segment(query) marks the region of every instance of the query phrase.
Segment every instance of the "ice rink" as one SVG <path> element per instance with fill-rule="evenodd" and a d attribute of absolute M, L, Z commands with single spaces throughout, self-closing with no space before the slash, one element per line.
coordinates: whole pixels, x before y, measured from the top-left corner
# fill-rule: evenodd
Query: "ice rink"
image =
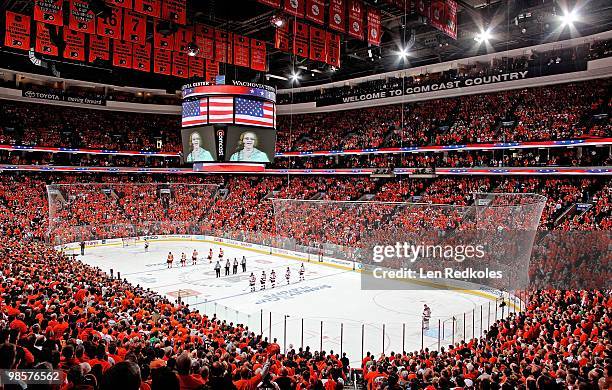
<path fill-rule="evenodd" d="M 152 241 L 146 254 L 142 242 L 129 247 L 114 246 L 87 248 L 85 256 L 78 256 L 82 261 L 108 272 L 112 269 L 130 282 L 153 290 L 174 300 L 179 296 L 194 309 L 211 316 L 216 313 L 218 318 L 229 322 L 247 324 L 250 330 L 277 339 L 281 349 L 308 345 L 312 348 L 346 352 L 353 362 L 359 362 L 363 353 L 370 351 L 374 353 L 421 349 L 421 344 L 434 349 L 438 347 L 438 336 L 442 346 L 479 334 L 502 313 L 495 305 L 495 298 L 466 292 L 435 290 L 424 290 L 416 286 L 412 289 L 377 291 L 362 290 L 358 272 L 316 262 L 305 262 L 305 281 L 298 282 L 299 261 L 215 243 L 191 241 Z M 240 266 L 237 275 L 223 276 L 216 279 L 213 265 L 222 246 L 225 253 L 225 259 L 247 258 L 247 273 L 242 273 Z M 260 290 L 260 276 L 264 269 L 269 279 L 270 271 L 275 270 L 277 278 L 276 288 L 271 288 L 269 280 L 264 291 Z M 422 310 L 425 303 L 431 307 L 432 315 L 429 329 L 421 333 Z M 248 277 L 252 271 L 257 278 L 256 292 L 250 292 Z M 166 256 L 170 250 L 174 255 L 173 269 L 166 268 Z M 199 253 L 198 265 L 191 265 L 191 255 L 195 248 Z M 187 267 L 180 267 L 179 260 L 183 251 L 188 256 Z M 290 284 L 286 284 L 285 273 L 288 266 L 291 271 Z M 214 253 L 212 265 L 206 258 L 211 247 Z"/>

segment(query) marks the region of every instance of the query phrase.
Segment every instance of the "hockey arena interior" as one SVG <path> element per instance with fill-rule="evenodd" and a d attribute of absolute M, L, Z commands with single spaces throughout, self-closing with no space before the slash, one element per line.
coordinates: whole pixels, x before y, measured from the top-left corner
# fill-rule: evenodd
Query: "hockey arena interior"
<path fill-rule="evenodd" d="M 612 389 L 612 117 L 612 2 L 597 0 L 2 0 L 0 53 L 0 389 L 103 390 L 289 390 Z"/>

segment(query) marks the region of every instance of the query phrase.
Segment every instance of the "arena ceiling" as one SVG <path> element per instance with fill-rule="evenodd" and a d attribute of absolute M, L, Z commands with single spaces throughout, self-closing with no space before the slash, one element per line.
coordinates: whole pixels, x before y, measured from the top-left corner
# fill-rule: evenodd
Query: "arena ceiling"
<path fill-rule="evenodd" d="M 454 40 L 424 23 L 416 15 L 407 15 L 379 0 L 364 0 L 367 4 L 381 8 L 383 32 L 381 47 L 371 47 L 365 42 L 353 39 L 342 39 L 341 69 L 334 70 L 328 65 L 298 58 L 273 48 L 274 28 L 271 20 L 278 11 L 252 0 L 188 0 L 188 22 L 200 22 L 268 42 L 269 64 L 269 75 L 288 77 L 296 68 L 301 70 L 300 86 L 310 85 L 374 74 L 398 69 L 432 64 L 459 59 L 489 52 L 498 52 L 571 37 L 587 35 L 611 29 L 612 20 L 612 3 L 607 0 L 576 1 L 528 0 L 505 1 L 485 0 L 458 0 L 458 39 Z M 148 87 L 159 83 L 159 78 L 154 75 L 137 75 L 110 69 L 80 69 L 74 66 L 63 66 L 63 77 L 91 79 L 111 83 Z M 273 84 L 286 88 L 290 82 L 229 65 L 224 71 L 236 78 Z M 1 0 L 4 9 L 25 13 L 32 13 L 33 2 L 29 0 Z M 559 18 L 566 9 L 579 9 L 579 18 L 572 29 L 559 29 Z M 18 70 L 37 71 L 27 62 L 27 57 L 8 61 L 7 53 L 0 53 L 0 61 Z M 485 30 L 489 30 L 491 38 L 487 44 L 479 44 L 474 40 L 475 36 Z M 399 61 L 397 51 L 405 47 L 410 52 L 406 61 Z M 169 81 L 165 78 L 168 89 L 173 89 L 185 80 Z"/>

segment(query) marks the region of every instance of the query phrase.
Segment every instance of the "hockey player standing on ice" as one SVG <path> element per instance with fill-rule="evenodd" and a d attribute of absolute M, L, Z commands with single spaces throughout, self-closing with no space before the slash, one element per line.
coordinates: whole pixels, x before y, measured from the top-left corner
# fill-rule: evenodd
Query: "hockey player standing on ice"
<path fill-rule="evenodd" d="M 291 284 L 290 283 L 290 269 L 291 268 L 287 267 L 286 274 L 285 274 L 287 285 Z"/>
<path fill-rule="evenodd" d="M 425 330 L 429 330 L 429 324 L 431 316 L 431 309 L 425 303 L 423 311 L 423 329 Z"/>
<path fill-rule="evenodd" d="M 304 277 L 305 271 L 304 264 L 302 263 L 300 268 L 299 271 L 299 281 L 304 281 Z"/>
<path fill-rule="evenodd" d="M 230 273 L 230 264 L 231 266 L 230 262 L 229 257 L 226 261 L 225 266 L 225 276 L 228 276 Z"/>
<path fill-rule="evenodd" d="M 222 248 L 220 248 L 219 255 L 219 259 L 222 260 L 224 255 L 224 253 Z"/>
<path fill-rule="evenodd" d="M 234 258 L 232 269 L 232 274 L 237 274 L 238 270 L 238 262 L 237 258 Z"/>
<path fill-rule="evenodd" d="M 147 239 L 145 237 L 144 242 L 144 249 L 145 253 L 147 253 L 149 248 L 149 243 Z"/>
<path fill-rule="evenodd" d="M 167 257 L 167 268 L 172 268 L 173 259 L 173 255 L 170 251 Z"/>
<path fill-rule="evenodd" d="M 216 274 L 216 278 L 218 278 L 220 277 L 221 267 L 219 260 L 218 259 L 214 267 Z"/>
<path fill-rule="evenodd" d="M 181 262 L 181 267 L 185 267 L 186 265 L 187 258 L 185 253 L 183 252 L 182 251 L 181 257 L 180 264 Z"/>
<path fill-rule="evenodd" d="M 194 249 L 194 250 L 192 254 L 192 265 L 196 265 L 197 263 L 197 258 L 198 254 L 197 250 Z"/>
<path fill-rule="evenodd" d="M 273 289 L 275 287 L 276 281 L 276 275 L 274 270 L 272 270 L 270 276 L 270 281 Z"/>
<path fill-rule="evenodd" d="M 213 250 L 211 247 L 209 250 L 209 253 L 208 257 L 209 263 L 212 263 L 213 251 Z"/>
<path fill-rule="evenodd" d="M 246 258 L 244 255 L 241 261 L 242 268 L 242 272 L 246 272 Z"/>
<path fill-rule="evenodd" d="M 265 290 L 266 278 L 266 276 L 265 271 L 262 271 L 262 274 L 260 279 L 260 283 L 261 285 L 260 290 Z"/>
<path fill-rule="evenodd" d="M 249 284 L 251 289 L 251 292 L 255 292 L 255 288 L 256 278 L 254 275 L 254 273 L 251 273 L 249 280 Z"/>

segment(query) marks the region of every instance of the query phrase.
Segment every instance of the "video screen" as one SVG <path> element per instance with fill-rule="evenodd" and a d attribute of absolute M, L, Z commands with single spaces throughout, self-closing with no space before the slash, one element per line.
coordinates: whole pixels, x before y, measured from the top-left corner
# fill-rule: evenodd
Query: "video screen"
<path fill-rule="evenodd" d="M 274 160 L 275 152 L 276 134 L 276 130 L 270 129 L 264 129 L 241 126 L 228 126 L 226 136 L 225 161 L 234 162 L 270 163 Z"/>
<path fill-rule="evenodd" d="M 205 126 L 201 127 L 194 127 L 183 129 L 181 133 L 182 137 L 183 154 L 186 163 L 203 162 L 212 162 L 217 161 L 215 130 L 213 126 Z"/>

